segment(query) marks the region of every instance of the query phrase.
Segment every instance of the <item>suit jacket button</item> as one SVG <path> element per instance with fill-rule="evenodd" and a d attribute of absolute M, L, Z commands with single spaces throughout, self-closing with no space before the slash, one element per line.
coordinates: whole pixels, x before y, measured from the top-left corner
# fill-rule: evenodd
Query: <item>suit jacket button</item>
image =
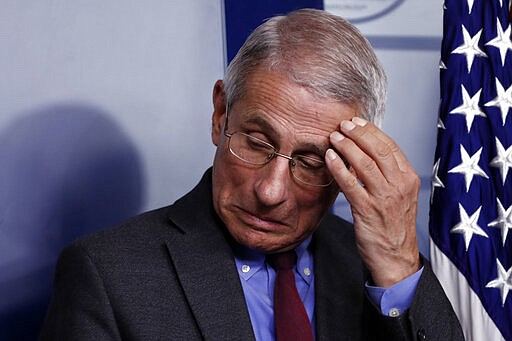
<path fill-rule="evenodd" d="M 419 328 L 421 329 L 418 329 L 417 334 L 417 339 L 418 341 L 422 341 L 426 340 L 426 334 L 424 329 L 423 328 Z"/>

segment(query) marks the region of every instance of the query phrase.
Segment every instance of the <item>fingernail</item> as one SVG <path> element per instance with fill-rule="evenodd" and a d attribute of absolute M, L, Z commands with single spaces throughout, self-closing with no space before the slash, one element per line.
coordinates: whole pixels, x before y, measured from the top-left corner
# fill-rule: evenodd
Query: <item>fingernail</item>
<path fill-rule="evenodd" d="M 342 120 L 341 126 L 344 130 L 349 131 L 355 128 L 355 124 L 350 121 L 348 121 L 344 120 L 343 122 Z"/>
<path fill-rule="evenodd" d="M 336 154 L 332 149 L 328 149 L 326 153 L 327 158 L 331 160 L 335 160 L 336 158 Z"/>
<path fill-rule="evenodd" d="M 337 142 L 341 141 L 345 138 L 340 132 L 336 131 L 335 131 L 331 133 L 330 137 L 333 142 Z"/>
<path fill-rule="evenodd" d="M 368 122 L 368 121 L 362 118 L 356 116 L 352 118 L 352 122 L 359 126 L 365 126 Z"/>

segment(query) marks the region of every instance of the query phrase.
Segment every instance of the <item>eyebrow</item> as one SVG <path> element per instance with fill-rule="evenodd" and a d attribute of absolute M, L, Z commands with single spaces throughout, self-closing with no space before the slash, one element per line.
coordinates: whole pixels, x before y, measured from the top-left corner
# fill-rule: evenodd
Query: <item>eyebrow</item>
<path fill-rule="evenodd" d="M 279 135 L 276 129 L 266 120 L 260 116 L 256 114 L 251 113 L 250 115 L 249 113 L 244 123 L 254 124 L 262 128 L 265 132 L 275 139 L 279 136 Z"/>
<path fill-rule="evenodd" d="M 265 119 L 256 113 L 252 113 L 247 115 L 245 123 L 253 124 L 257 125 L 263 129 L 265 133 L 269 135 L 272 140 L 277 141 L 279 136 L 277 131 L 272 124 Z M 319 145 L 309 142 L 305 142 L 300 144 L 298 151 L 298 155 L 304 152 L 310 152 L 314 153 L 323 157 L 328 149 L 328 145 L 325 144 Z"/>

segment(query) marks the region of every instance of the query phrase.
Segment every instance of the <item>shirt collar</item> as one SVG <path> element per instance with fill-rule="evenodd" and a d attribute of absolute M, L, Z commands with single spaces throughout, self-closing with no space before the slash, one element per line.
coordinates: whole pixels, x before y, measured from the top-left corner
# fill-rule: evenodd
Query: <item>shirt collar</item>
<path fill-rule="evenodd" d="M 302 243 L 296 248 L 297 258 L 297 271 L 303 280 L 310 285 L 313 278 L 313 256 L 311 251 L 309 247 L 313 236 L 310 236 Z"/>
<path fill-rule="evenodd" d="M 236 266 L 240 277 L 247 281 L 260 270 L 266 270 L 265 255 L 262 253 L 239 244 L 234 245 L 234 253 Z M 313 256 L 309 247 L 312 237 L 310 236 L 295 249 L 297 256 L 297 271 L 303 280 L 311 285 L 313 268 Z"/>
<path fill-rule="evenodd" d="M 236 244 L 234 248 L 235 261 L 239 275 L 239 276 L 245 280 L 249 280 L 252 276 L 265 267 L 265 254 L 262 253 L 239 244 Z"/>

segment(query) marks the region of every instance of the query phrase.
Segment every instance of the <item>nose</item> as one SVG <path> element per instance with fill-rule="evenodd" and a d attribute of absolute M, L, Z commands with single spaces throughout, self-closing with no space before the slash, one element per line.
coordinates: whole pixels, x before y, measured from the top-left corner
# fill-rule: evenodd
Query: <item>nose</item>
<path fill-rule="evenodd" d="M 291 176 L 289 168 L 289 160 L 283 157 L 276 157 L 260 169 L 258 171 L 258 178 L 255 183 L 255 187 L 254 189 L 257 197 L 261 204 L 269 207 L 278 205 L 282 203 L 287 199 L 290 186 Z"/>

